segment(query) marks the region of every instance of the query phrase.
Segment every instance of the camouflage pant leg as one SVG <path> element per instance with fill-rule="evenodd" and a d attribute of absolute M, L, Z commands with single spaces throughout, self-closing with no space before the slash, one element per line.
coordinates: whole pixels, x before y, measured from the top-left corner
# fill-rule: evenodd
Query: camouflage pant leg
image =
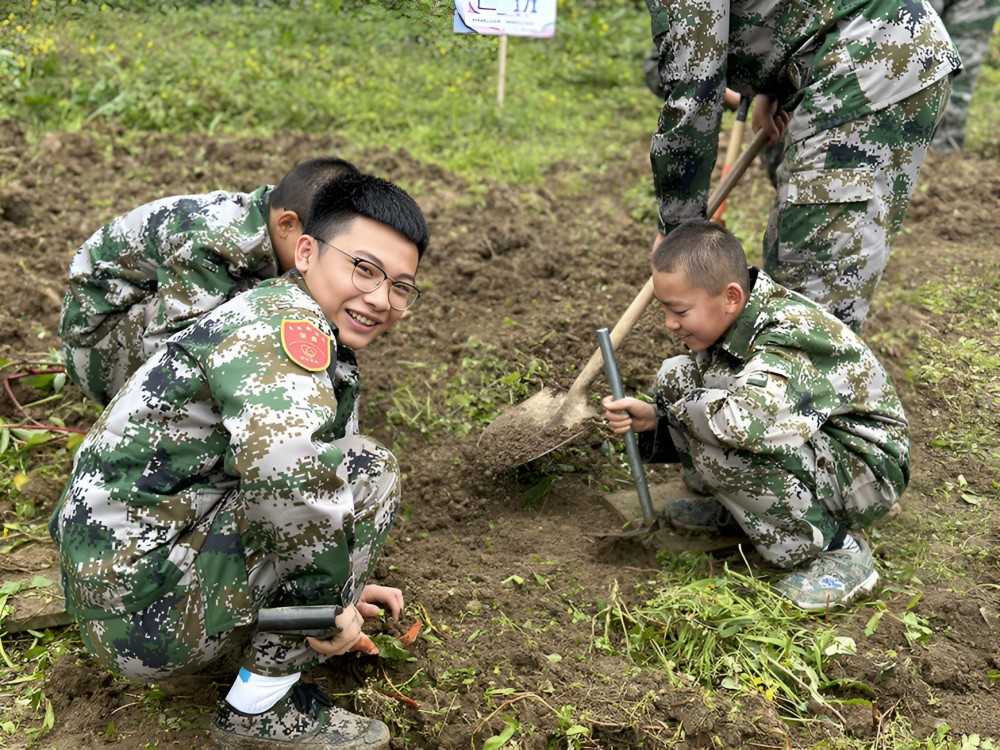
<path fill-rule="evenodd" d="M 238 656 L 250 637 L 250 626 L 231 628 L 230 608 L 244 612 L 243 622 L 250 618 L 250 603 L 247 599 L 247 568 L 240 536 L 242 510 L 240 493 L 232 491 L 222 495 L 213 511 L 176 542 L 179 547 L 199 538 L 200 550 L 175 587 L 140 611 L 101 620 L 85 620 L 80 623 L 82 640 L 88 651 L 105 667 L 126 677 L 149 680 L 196 672 L 226 656 Z"/>
<path fill-rule="evenodd" d="M 151 312 L 150 305 L 135 305 L 121 315 L 105 321 L 108 325 L 102 326 L 99 339 L 82 341 L 64 341 L 62 351 L 68 377 L 79 386 L 86 396 L 104 406 L 108 404 L 129 378 L 147 359 L 144 349 L 143 337 L 149 321 Z"/>
<path fill-rule="evenodd" d="M 133 615 L 80 623 L 85 646 L 105 667 L 131 678 L 153 679 L 200 671 L 224 655 L 244 653 L 243 665 L 259 674 L 282 675 L 310 668 L 328 659 L 309 649 L 302 635 L 261 633 L 248 626 L 211 634 L 208 626 L 211 608 L 225 606 L 225 601 L 209 601 L 221 588 L 216 581 L 202 580 L 196 568 L 183 578 L 175 590 Z M 294 559 L 284 559 L 271 553 L 259 540 L 268 538 L 268 532 L 246 542 L 246 568 L 254 608 L 294 603 L 339 605 L 356 601 L 371 574 L 398 511 L 400 497 L 397 465 L 393 454 L 374 441 L 360 436 L 351 436 L 337 442 L 346 455 L 337 474 L 348 481 L 353 493 L 353 511 L 345 519 L 344 534 L 336 539 L 305 539 Z M 286 601 L 284 597 L 299 577 L 312 576 L 313 564 L 318 556 L 343 559 L 344 581 L 312 602 Z M 226 502 L 251 524 L 255 513 L 248 498 L 234 493 Z M 273 534 L 285 533 L 287 529 L 275 528 Z"/>
<path fill-rule="evenodd" d="M 666 93 L 659 71 L 659 55 L 657 47 L 653 46 L 643 60 L 642 69 L 645 83 L 648 89 L 661 100 L 665 99 Z"/>
<path fill-rule="evenodd" d="M 764 269 L 778 282 L 823 305 L 858 332 L 869 312 L 871 299 L 888 260 L 890 242 L 902 224 L 924 157 L 948 96 L 951 81 L 946 78 L 892 106 L 837 127 L 821 131 L 786 147 L 783 162 L 778 170 L 779 189 L 764 240 Z"/>
<path fill-rule="evenodd" d="M 656 376 L 652 394 L 656 402 L 658 414 L 668 414 L 668 407 L 701 385 L 693 359 L 690 355 L 679 355 L 663 361 Z M 683 451 L 678 451 L 680 460 L 682 478 L 687 488 L 697 495 L 708 496 L 713 491 L 706 484 L 702 476 L 695 470 L 688 454 Z M 671 430 L 671 436 L 675 436 L 675 430 Z"/>
<path fill-rule="evenodd" d="M 751 539 L 762 556 L 771 563 L 784 568 L 792 567 L 815 556 L 824 549 L 841 529 L 857 529 L 866 527 L 886 513 L 899 496 L 892 487 L 876 478 L 866 464 L 821 432 L 795 451 L 783 456 L 763 455 L 711 446 L 691 439 L 677 421 L 671 424 L 671 435 L 685 470 L 685 481 L 690 482 L 688 475 L 697 476 L 700 491 L 711 495 L 726 507 Z"/>
<path fill-rule="evenodd" d="M 678 422 L 672 422 L 671 435 L 685 470 L 685 483 L 689 474 L 700 478 L 700 488 L 725 506 L 748 535 L 760 554 L 771 563 L 780 567 L 789 568 L 814 557 L 827 546 L 839 529 L 839 524 L 809 486 L 787 468 L 784 461 L 774 456 L 756 454 L 713 446 L 691 439 Z M 807 445 L 796 458 L 816 465 Z"/>
<path fill-rule="evenodd" d="M 994 25 L 1000 12 L 1000 4 L 994 0 L 932 0 L 932 4 L 942 19 L 948 32 L 959 51 L 963 67 L 961 74 L 954 79 L 951 96 L 943 118 L 933 139 L 932 148 L 939 151 L 960 150 L 964 144 L 966 119 L 980 67 L 986 58 Z"/>
<path fill-rule="evenodd" d="M 337 442 L 346 455 L 337 473 L 353 489 L 353 517 L 345 520 L 344 537 L 338 542 L 347 546 L 341 551 L 331 550 L 329 540 L 303 540 L 303 545 L 293 560 L 270 555 L 253 565 L 249 576 L 256 596 L 266 601 L 268 607 L 302 602 L 284 599 L 290 586 L 301 575 L 309 576 L 311 562 L 316 555 L 343 554 L 346 576 L 338 590 L 321 596 L 322 601 L 310 602 L 343 605 L 356 603 L 373 571 L 399 509 L 400 499 L 399 469 L 394 455 L 375 441 L 355 434 Z M 249 670 L 262 674 L 279 675 L 308 669 L 326 660 L 308 647 L 301 635 L 255 632 L 244 664 Z"/>

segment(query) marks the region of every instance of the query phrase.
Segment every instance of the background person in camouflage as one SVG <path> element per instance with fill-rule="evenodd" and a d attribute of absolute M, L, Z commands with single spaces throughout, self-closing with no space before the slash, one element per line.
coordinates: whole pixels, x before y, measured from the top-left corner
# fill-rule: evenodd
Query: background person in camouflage
<path fill-rule="evenodd" d="M 942 19 L 961 56 L 963 67 L 962 74 L 954 79 L 950 100 L 933 140 L 932 150 L 944 152 L 963 149 L 964 145 L 966 121 L 969 107 L 981 66 L 988 52 L 992 32 L 1000 11 L 1000 0 L 928 0 Z"/>
<path fill-rule="evenodd" d="M 761 3 L 756 0 L 647 0 L 658 57 L 658 73 L 667 94 L 650 150 L 659 211 L 659 231 L 654 244 L 679 222 L 705 216 L 708 184 L 716 157 L 725 86 L 745 95 L 756 95 L 753 111 L 755 128 L 767 130 L 776 142 L 787 123 L 789 146 L 778 175 L 779 189 L 764 247 L 765 268 L 774 279 L 822 304 L 857 331 L 867 316 L 870 298 L 887 262 L 891 236 L 901 223 L 930 139 L 948 96 L 950 75 L 961 67 L 958 56 L 938 16 L 925 1 L 875 0 L 846 4 L 832 0 Z"/>
<path fill-rule="evenodd" d="M 317 189 L 340 176 L 358 172 L 351 164 L 336 158 L 320 158 L 299 163 L 275 187 L 264 185 L 250 193 L 219 192 L 163 198 L 135 209 L 103 226 L 80 247 L 71 263 L 59 329 L 68 376 L 92 399 L 105 406 L 137 368 L 161 347 L 167 338 L 236 294 L 292 268 L 295 243 L 308 219 L 309 208 Z"/>
<path fill-rule="evenodd" d="M 693 353 L 665 360 L 655 382 L 655 405 L 632 398 L 604 400 L 605 416 L 615 432 L 639 431 L 640 447 L 648 460 L 682 463 L 685 484 L 700 497 L 678 500 L 669 509 L 670 520 L 680 528 L 720 533 L 738 525 L 768 562 L 793 571 L 776 584 L 779 591 L 805 610 L 846 604 L 855 596 L 872 590 L 879 580 L 868 546 L 847 531 L 866 527 L 887 512 L 903 491 L 909 479 L 909 444 L 907 420 L 890 379 L 870 349 L 845 325 L 808 299 L 778 285 L 763 271 L 748 268 L 739 240 L 722 228 L 703 220 L 680 224 L 654 252 L 652 259 L 655 296 L 663 306 L 667 331 Z"/>
<path fill-rule="evenodd" d="M 59 546 L 67 609 L 80 620 L 84 644 L 101 664 L 130 677 L 149 679 L 202 670 L 220 655 L 245 646 L 244 666 L 216 720 L 214 735 L 222 747 L 265 747 L 270 742 L 296 742 L 296 748 L 381 747 L 389 740 L 385 725 L 333 708 L 315 688 L 297 685 L 301 670 L 361 645 L 360 617 L 374 614 L 380 602 L 398 616 L 403 604 L 399 590 L 367 584 L 399 506 L 399 473 L 395 458 L 381 445 L 356 433 L 357 369 L 353 353 L 396 325 L 416 297 L 415 274 L 428 237 L 424 217 L 410 196 L 389 182 L 352 173 L 320 189 L 306 231 L 294 244 L 294 270 L 235 297 L 170 338 L 124 385 L 81 445 L 70 480 L 49 526 Z M 322 604 L 343 607 L 327 637 L 317 638 L 264 632 L 252 626 L 261 607 Z"/>

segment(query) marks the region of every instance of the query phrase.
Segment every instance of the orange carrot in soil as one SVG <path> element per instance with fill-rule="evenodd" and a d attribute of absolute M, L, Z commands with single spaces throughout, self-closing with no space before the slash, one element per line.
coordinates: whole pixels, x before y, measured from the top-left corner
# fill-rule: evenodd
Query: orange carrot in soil
<path fill-rule="evenodd" d="M 375 656 L 379 654 L 379 650 L 377 646 L 368 635 L 362 633 L 359 639 L 350 650 L 353 651 L 361 652 L 368 655 Z"/>
<path fill-rule="evenodd" d="M 408 647 L 414 643 L 421 631 L 423 623 L 418 619 L 398 640 L 403 646 Z"/>

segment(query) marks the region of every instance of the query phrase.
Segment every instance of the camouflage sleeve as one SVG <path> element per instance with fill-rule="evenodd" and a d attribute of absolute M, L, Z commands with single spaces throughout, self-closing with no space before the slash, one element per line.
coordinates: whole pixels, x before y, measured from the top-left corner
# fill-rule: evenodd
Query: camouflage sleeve
<path fill-rule="evenodd" d="M 294 555 L 304 536 L 315 539 L 317 534 L 331 541 L 343 536 L 343 521 L 353 508 L 352 490 L 336 474 L 345 455 L 333 437 L 338 401 L 327 369 L 312 373 L 293 361 L 282 346 L 280 329 L 284 315 L 242 326 L 215 347 L 205 366 L 210 388 L 230 440 L 225 459 L 226 472 L 240 476 L 240 490 L 256 516 L 247 518 L 252 523 L 261 523 L 263 528 L 288 530 L 281 538 L 272 540 L 275 550 L 281 555 Z M 336 580 L 343 577 L 342 569 L 323 570 L 323 560 L 319 560 L 317 574 Z M 286 311 L 289 317 L 308 320 L 313 316 L 303 311 Z"/>
<path fill-rule="evenodd" d="M 135 263 L 133 268 L 126 270 L 123 266 L 125 260 L 143 255 L 143 245 L 156 239 L 142 237 L 142 226 L 146 217 L 138 210 L 114 219 L 94 233 L 76 252 L 69 267 L 68 288 L 64 299 L 59 328 L 60 338 L 70 343 L 75 343 L 88 334 L 98 330 L 106 316 L 126 310 L 147 298 L 154 283 L 155 273 L 152 264 Z"/>
<path fill-rule="evenodd" d="M 674 416 L 695 439 L 711 445 L 761 454 L 781 454 L 800 447 L 820 429 L 830 416 L 837 402 L 837 395 L 828 379 L 818 372 L 806 357 L 776 355 L 772 350 L 753 357 L 735 377 L 733 386 L 727 389 L 699 388 L 689 393 L 670 407 Z"/>
<path fill-rule="evenodd" d="M 710 177 L 716 160 L 719 130 L 723 111 L 729 28 L 729 0 L 646 0 L 651 14 L 653 36 L 658 54 L 658 68 L 665 95 L 657 130 L 652 139 L 650 154 L 655 190 L 659 204 L 659 232 L 666 233 L 684 220 L 705 218 Z"/>

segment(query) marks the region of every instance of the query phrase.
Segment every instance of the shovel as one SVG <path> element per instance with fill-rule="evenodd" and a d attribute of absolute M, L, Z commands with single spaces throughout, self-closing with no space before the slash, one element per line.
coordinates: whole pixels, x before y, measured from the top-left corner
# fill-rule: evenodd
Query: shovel
<path fill-rule="evenodd" d="M 587 403 L 587 390 L 602 368 L 601 350 L 596 349 L 567 392 L 560 395 L 548 387 L 501 414 L 484 430 L 477 444 L 485 462 L 496 469 L 516 467 L 536 460 L 586 432 L 586 422 L 598 415 Z M 767 142 L 767 134 L 762 130 L 733 166 L 731 172 L 725 177 L 708 202 L 707 215 L 712 216 Z M 650 277 L 610 333 L 611 345 L 616 350 L 653 299 L 653 283 Z"/>

